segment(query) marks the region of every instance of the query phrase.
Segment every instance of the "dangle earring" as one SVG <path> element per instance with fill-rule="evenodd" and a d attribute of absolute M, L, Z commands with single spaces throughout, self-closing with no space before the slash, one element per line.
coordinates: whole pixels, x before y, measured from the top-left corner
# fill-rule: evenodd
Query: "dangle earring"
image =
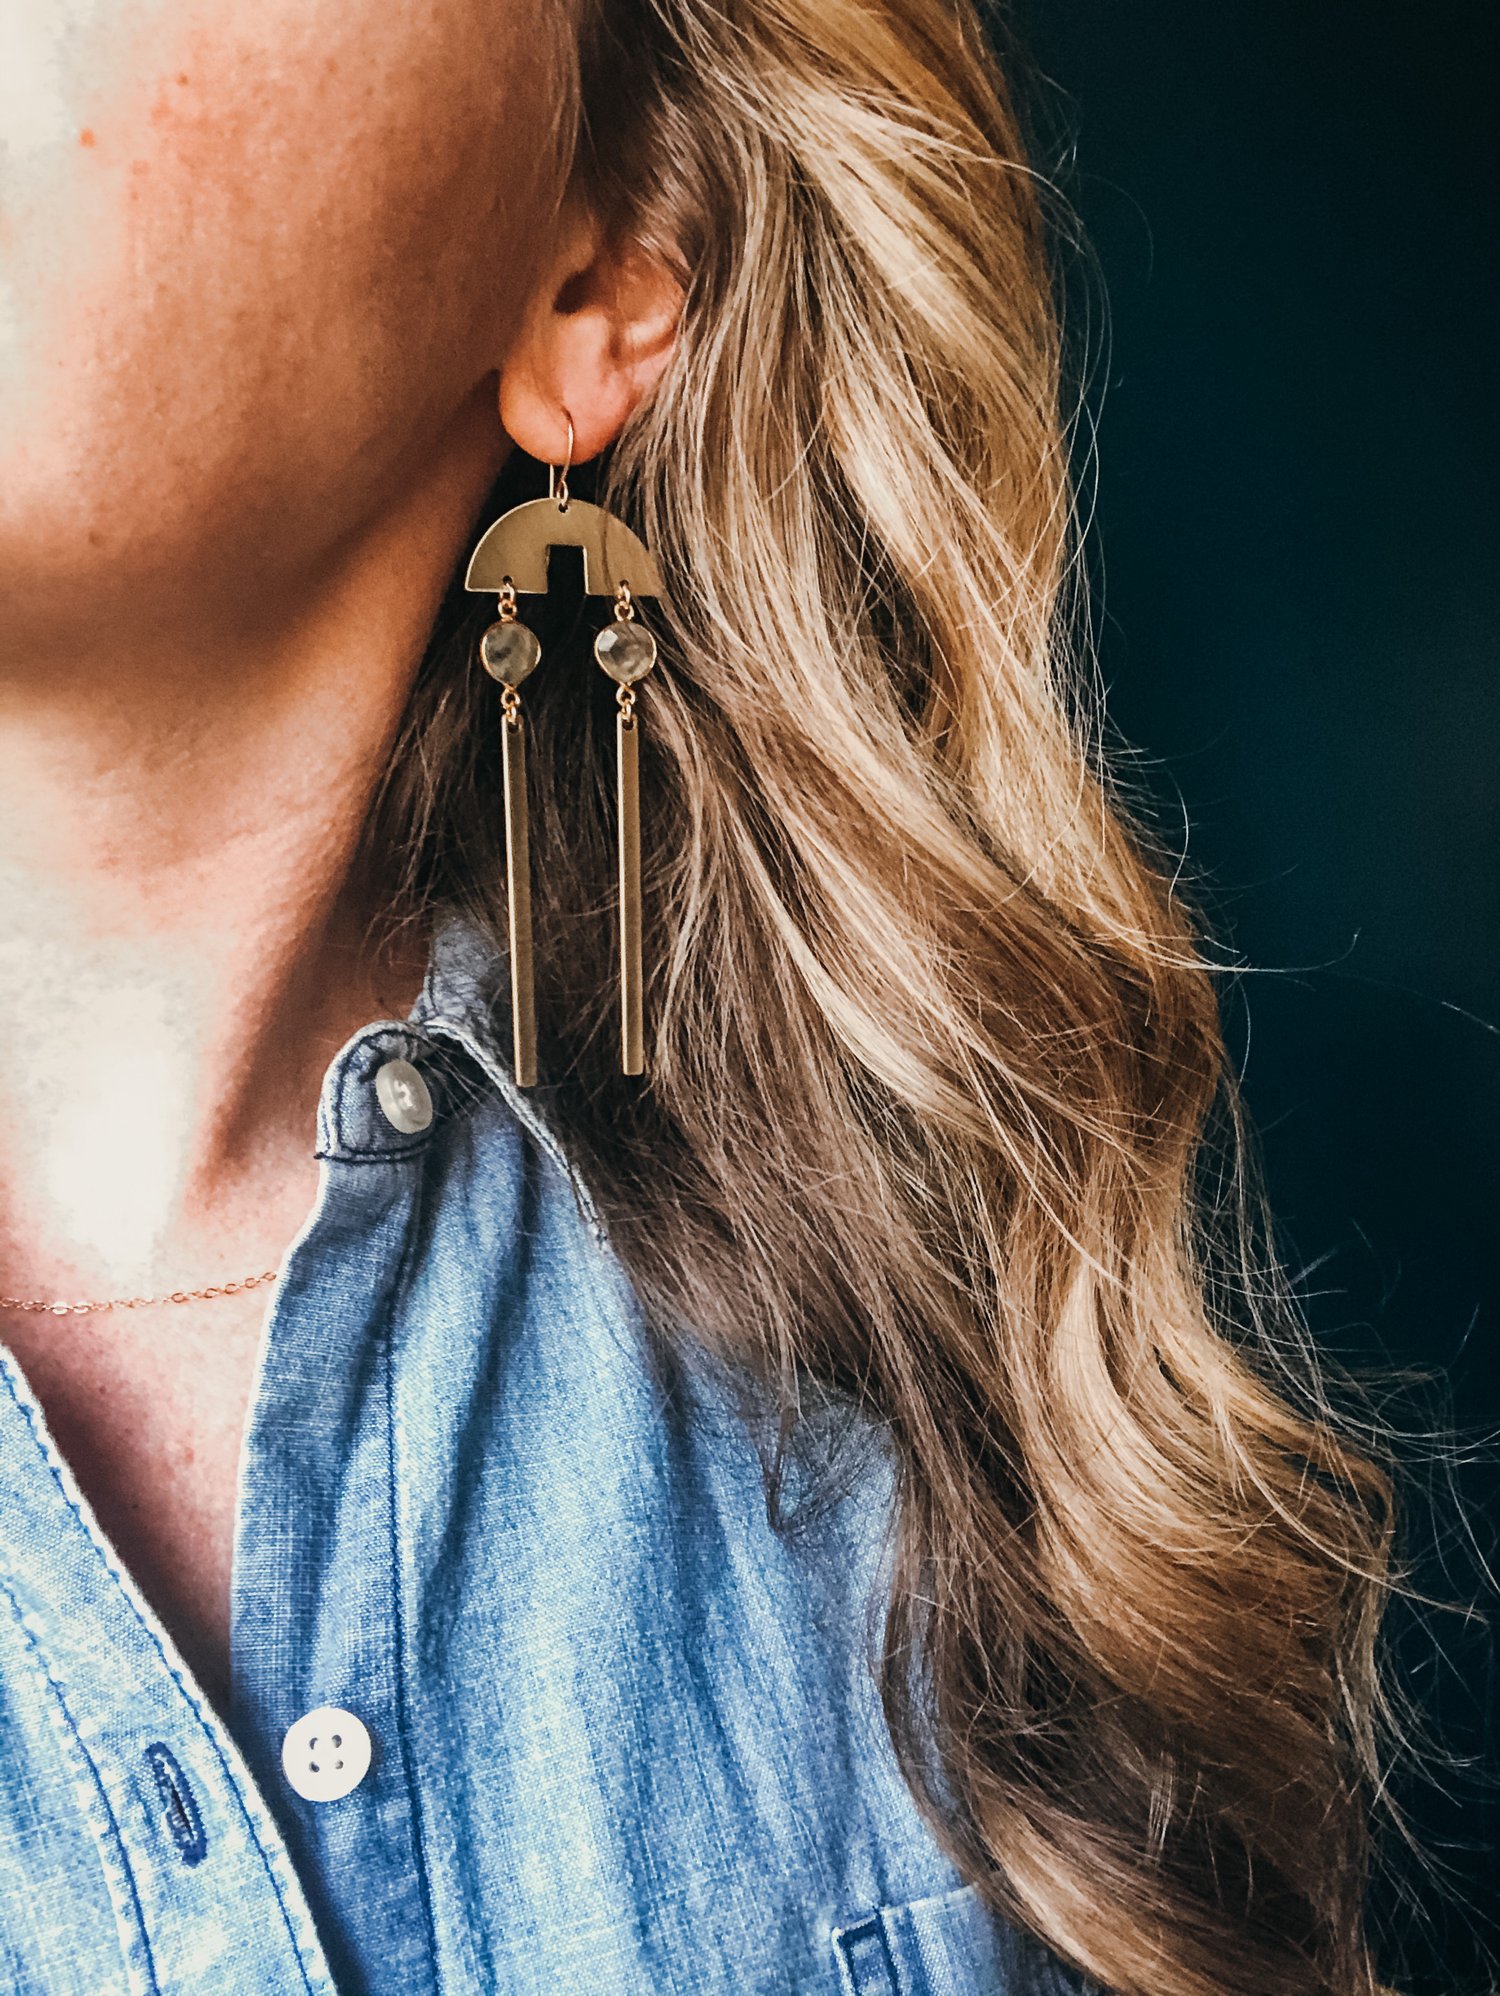
<path fill-rule="evenodd" d="M 616 590 L 615 620 L 596 635 L 594 650 L 599 663 L 616 685 L 617 845 L 622 1072 L 634 1076 L 643 1072 L 643 973 L 639 795 L 639 724 L 635 711 L 636 687 L 656 665 L 657 647 L 653 633 L 637 627 L 631 585 L 623 579 Z"/>
<path fill-rule="evenodd" d="M 540 641 L 516 616 L 516 594 L 548 594 L 550 548 L 566 546 L 582 549 L 586 595 L 615 597 L 617 619 L 595 639 L 596 657 L 619 687 L 617 729 L 622 1049 L 622 1068 L 627 1075 L 643 1072 L 642 977 L 638 749 L 633 687 L 656 663 L 655 639 L 635 625 L 634 597 L 663 594 L 656 558 L 624 522 L 603 508 L 570 496 L 567 483 L 574 442 L 573 419 L 564 411 L 569 436 L 561 475 L 549 465 L 549 496 L 513 506 L 488 528 L 472 552 L 466 576 L 467 591 L 497 594 L 498 618 L 481 639 L 481 663 L 502 685 L 502 766 L 504 783 L 514 1072 L 517 1086 L 532 1086 L 536 1079 L 536 1042 L 524 729 L 518 688 L 541 659 Z"/>
<path fill-rule="evenodd" d="M 484 632 L 480 645 L 481 661 L 486 671 L 501 684 L 501 737 L 503 794 L 506 840 L 506 878 L 514 1076 L 518 1086 L 528 1087 L 536 1081 L 536 1035 L 530 890 L 529 823 L 524 725 L 519 688 L 540 661 L 541 645 L 533 632 L 517 618 L 515 589 L 507 575 L 498 590 L 498 620 Z"/>

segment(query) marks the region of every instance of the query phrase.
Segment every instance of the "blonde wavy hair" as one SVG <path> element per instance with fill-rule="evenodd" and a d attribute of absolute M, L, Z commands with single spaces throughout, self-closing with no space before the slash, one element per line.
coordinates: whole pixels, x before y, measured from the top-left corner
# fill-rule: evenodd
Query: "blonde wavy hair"
<path fill-rule="evenodd" d="M 790 1437 L 810 1386 L 849 1396 L 887 1432 L 899 1461 L 899 1555 L 879 1668 L 893 1742 L 940 1839 L 996 1906 L 1108 1989 L 1136 1996 L 1350 1996 L 1376 1987 L 1362 1912 L 1382 1688 L 1375 1658 L 1391 1536 L 1388 1474 L 1330 1418 L 1275 1270 L 1240 1254 L 1239 1198 L 1207 1199 L 1209 1136 L 1237 1126 L 1213 978 L 1188 911 L 1106 771 L 1089 691 L 1058 320 L 1040 190 L 973 0 L 572 0 L 558 182 L 680 275 L 688 301 L 670 369 L 600 466 L 599 498 L 632 520 L 662 561 L 669 597 L 649 609 L 666 661 L 647 691 L 647 930 L 655 949 L 648 1086 L 615 1076 L 603 707 L 529 688 L 540 827 L 536 887 L 546 1108 L 577 1155 L 653 1318 L 772 1384 Z M 502 906 L 491 714 L 456 595 L 415 692 L 374 835 L 405 856 L 405 902 Z"/>

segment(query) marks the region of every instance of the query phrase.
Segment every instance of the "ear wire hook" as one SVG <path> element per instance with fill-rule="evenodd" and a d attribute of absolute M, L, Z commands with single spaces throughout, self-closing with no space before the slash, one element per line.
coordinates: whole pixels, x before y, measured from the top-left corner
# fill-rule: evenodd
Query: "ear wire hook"
<path fill-rule="evenodd" d="M 568 430 L 568 436 L 565 459 L 559 479 L 556 466 L 549 465 L 549 498 L 555 498 L 560 511 L 567 511 L 569 502 L 567 475 L 571 465 L 574 443 L 574 424 L 565 408 L 564 414 Z"/>

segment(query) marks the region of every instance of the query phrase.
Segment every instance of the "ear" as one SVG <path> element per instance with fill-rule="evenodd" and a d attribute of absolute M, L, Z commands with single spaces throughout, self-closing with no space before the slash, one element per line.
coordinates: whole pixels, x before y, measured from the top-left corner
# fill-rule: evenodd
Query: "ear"
<path fill-rule="evenodd" d="M 561 465 L 566 455 L 569 416 L 574 426 L 572 462 L 586 462 L 614 440 L 635 408 L 654 388 L 674 350 L 684 299 L 682 287 L 665 266 L 635 243 L 608 241 L 595 219 L 578 204 L 566 204 L 558 219 L 556 250 L 544 259 L 511 345 L 500 368 L 499 409 L 508 436 L 532 457 Z"/>

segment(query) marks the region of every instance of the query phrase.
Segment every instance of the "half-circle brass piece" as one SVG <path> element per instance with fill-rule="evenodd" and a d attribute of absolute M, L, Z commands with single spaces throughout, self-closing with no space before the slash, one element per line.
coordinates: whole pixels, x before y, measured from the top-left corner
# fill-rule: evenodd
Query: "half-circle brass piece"
<path fill-rule="evenodd" d="M 588 595 L 613 595 L 621 581 L 627 582 L 633 595 L 658 598 L 663 592 L 656 560 L 637 535 L 620 518 L 589 502 L 572 497 L 563 512 L 554 499 L 540 498 L 512 507 L 488 528 L 473 551 L 466 575 L 466 589 L 473 592 L 498 592 L 507 574 L 519 594 L 546 594 L 548 586 L 548 551 L 555 546 L 579 547 L 584 552 L 585 590 Z"/>

